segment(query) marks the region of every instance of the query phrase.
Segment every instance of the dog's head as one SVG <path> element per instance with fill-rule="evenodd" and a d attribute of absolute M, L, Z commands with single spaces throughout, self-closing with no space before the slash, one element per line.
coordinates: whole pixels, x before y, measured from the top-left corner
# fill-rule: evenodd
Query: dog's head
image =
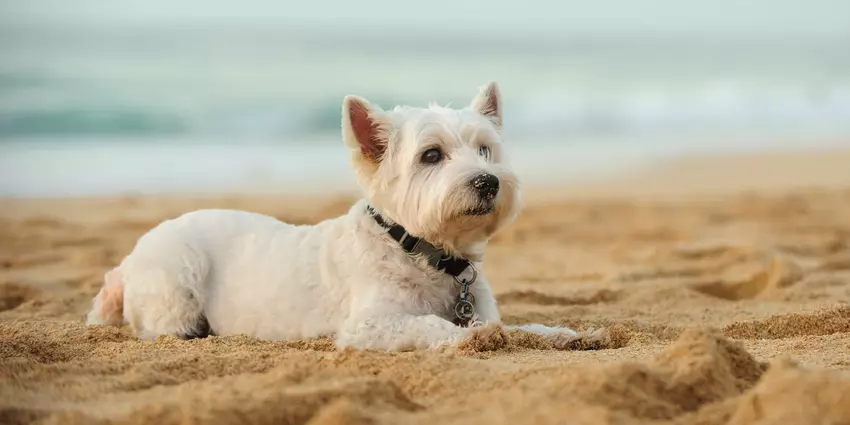
<path fill-rule="evenodd" d="M 481 90 L 467 108 L 455 109 L 433 106 L 426 108 L 397 107 L 391 111 L 385 111 L 361 98 L 353 96 L 346 97 L 343 103 L 342 129 L 344 141 L 351 151 L 351 160 L 358 182 L 372 205 L 392 220 L 404 226 L 409 233 L 439 245 L 456 254 L 470 254 L 469 250 L 477 251 L 494 232 L 517 215 L 520 204 L 519 183 L 508 162 L 501 135 L 502 107 L 498 86 L 492 82 Z"/>

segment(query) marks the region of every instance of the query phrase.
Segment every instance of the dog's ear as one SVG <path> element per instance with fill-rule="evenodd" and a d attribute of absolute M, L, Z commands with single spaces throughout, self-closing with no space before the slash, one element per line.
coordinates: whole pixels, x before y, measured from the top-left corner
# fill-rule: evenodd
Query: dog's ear
<path fill-rule="evenodd" d="M 481 88 L 478 94 L 473 101 L 471 105 L 472 109 L 489 119 L 495 126 L 499 130 L 501 130 L 502 124 L 502 108 L 501 97 L 498 85 L 494 82 L 490 82 Z"/>
<path fill-rule="evenodd" d="M 342 125 L 343 139 L 348 147 L 359 152 L 362 158 L 376 164 L 382 160 L 387 147 L 390 127 L 387 115 L 384 111 L 377 107 L 372 105 L 366 100 L 356 96 L 346 96 L 343 102 L 342 113 Z"/>

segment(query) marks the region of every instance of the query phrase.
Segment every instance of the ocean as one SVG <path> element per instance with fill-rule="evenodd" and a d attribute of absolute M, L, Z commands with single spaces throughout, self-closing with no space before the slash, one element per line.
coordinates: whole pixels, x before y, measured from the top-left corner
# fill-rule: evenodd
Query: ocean
<path fill-rule="evenodd" d="M 397 104 L 426 105 L 431 101 L 458 106 L 466 105 L 485 81 L 497 80 L 503 91 L 505 138 L 521 177 L 531 184 L 581 180 L 626 170 L 666 157 L 692 154 L 850 146 L 850 52 L 844 39 L 681 38 L 642 36 L 581 37 L 508 34 L 397 33 L 329 31 L 277 25 L 145 26 L 75 27 L 50 29 L 21 26 L 0 28 L 0 196 L 66 196 L 141 193 L 241 191 L 349 191 L 354 184 L 339 134 L 341 99 L 354 93 L 388 109 Z"/>

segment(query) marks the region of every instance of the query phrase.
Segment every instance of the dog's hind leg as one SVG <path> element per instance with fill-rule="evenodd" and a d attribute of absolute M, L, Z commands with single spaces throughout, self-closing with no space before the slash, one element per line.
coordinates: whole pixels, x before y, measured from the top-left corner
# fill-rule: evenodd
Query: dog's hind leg
<path fill-rule="evenodd" d="M 169 273 L 161 269 L 155 269 L 127 275 L 127 285 L 125 291 L 125 317 L 138 336 L 143 339 L 151 339 L 161 335 L 172 335 L 182 339 L 202 338 L 212 334 L 204 310 L 204 303 L 201 293 L 185 283 L 186 275 Z"/>
<path fill-rule="evenodd" d="M 120 326 L 123 320 L 124 284 L 123 275 L 120 269 L 116 268 L 111 270 L 104 275 L 104 285 L 93 300 L 92 309 L 88 314 L 86 320 L 86 325 L 103 325 Z"/>
<path fill-rule="evenodd" d="M 170 244 L 157 251 L 148 249 L 140 252 L 134 252 L 121 266 L 125 279 L 124 300 L 124 316 L 140 338 L 149 339 L 162 335 L 172 335 L 182 339 L 202 338 L 212 334 L 205 312 L 206 293 L 209 289 L 207 283 L 209 272 L 209 263 L 204 255 L 187 244 Z"/>

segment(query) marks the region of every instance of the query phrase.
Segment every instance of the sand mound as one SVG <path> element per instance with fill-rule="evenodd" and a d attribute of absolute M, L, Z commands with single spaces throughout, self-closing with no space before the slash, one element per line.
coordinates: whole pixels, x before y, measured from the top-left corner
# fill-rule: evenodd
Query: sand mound
<path fill-rule="evenodd" d="M 843 305 L 838 307 L 825 309 L 806 314 L 794 313 L 776 316 L 761 320 L 734 323 L 728 326 L 724 330 L 727 335 L 738 338 L 759 339 L 774 339 L 805 335 L 828 335 L 836 333 L 850 333 L 850 306 Z"/>
<path fill-rule="evenodd" d="M 538 415 L 556 422 L 566 410 L 593 423 L 632 421 L 673 420 L 723 424 L 728 417 L 747 418 L 757 415 L 751 399 L 770 400 L 781 410 L 790 386 L 830 414 L 850 420 L 850 409 L 836 402 L 847 399 L 850 376 L 833 373 L 805 371 L 794 365 L 781 363 L 765 375 L 766 364 L 755 360 L 742 346 L 709 330 L 689 330 L 665 350 L 641 362 L 628 361 L 605 364 L 589 364 L 579 370 L 572 365 L 549 364 L 520 369 L 451 354 L 330 351 L 329 343 L 304 344 L 261 341 L 244 337 L 217 337 L 193 342 L 170 338 L 142 342 L 107 328 L 82 329 L 78 326 L 59 326 L 53 337 L 66 332 L 75 347 L 50 358 L 37 354 L 56 343 L 50 337 L 44 345 L 35 344 L 38 335 L 55 325 L 48 321 L 22 324 L 15 333 L 3 328 L 4 344 L 14 338 L 36 358 L 3 351 L 3 375 L 17 378 L 18 383 L 4 389 L 0 413 L 5 423 L 25 423 L 37 420 L 43 423 L 238 423 L 245 418 L 260 424 L 336 423 L 423 422 L 436 418 L 442 423 L 486 422 L 495 423 L 513 423 Z M 819 407 L 790 406 L 794 415 L 818 415 Z M 808 394 L 798 388 L 809 382 L 818 394 Z M 453 398 L 464 398 L 465 404 L 450 403 Z M 114 352 L 118 345 L 127 353 Z"/>
<path fill-rule="evenodd" d="M 308 223 L 343 212 L 352 200 L 343 197 L 317 203 L 255 198 L 132 198 L 79 201 L 7 201 L 0 222 L 0 423 L 99 424 L 255 423 L 260 424 L 513 424 L 517 423 L 638 424 L 745 424 L 850 423 L 850 221 L 850 192 L 835 190 L 683 201 L 592 200 L 531 204 L 518 222 L 496 238 L 489 248 L 486 268 L 507 324 L 535 323 L 570 326 L 581 331 L 578 337 L 555 344 L 532 334 L 489 327 L 477 330 L 477 337 L 455 351 L 398 353 L 338 351 L 331 340 L 263 341 L 238 335 L 187 341 L 166 337 L 140 342 L 125 329 L 82 326 L 82 319 L 106 272 L 130 250 L 138 236 L 161 219 L 198 207 L 244 208 L 299 223 Z"/>

